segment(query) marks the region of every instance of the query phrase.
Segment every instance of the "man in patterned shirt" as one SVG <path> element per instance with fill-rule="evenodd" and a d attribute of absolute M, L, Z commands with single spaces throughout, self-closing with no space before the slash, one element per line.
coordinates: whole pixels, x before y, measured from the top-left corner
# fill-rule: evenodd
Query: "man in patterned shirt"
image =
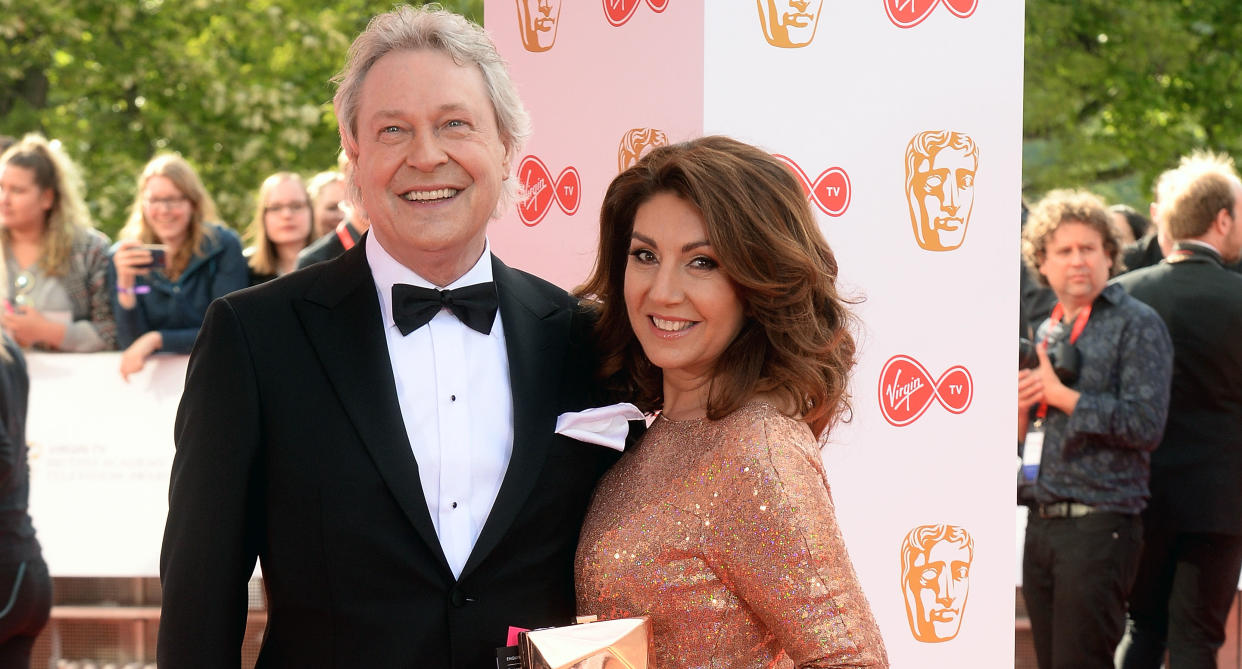
<path fill-rule="evenodd" d="M 1135 576 L 1142 542 L 1141 512 L 1147 502 L 1150 453 L 1160 441 L 1167 414 L 1172 364 L 1172 347 L 1167 328 L 1153 309 L 1128 296 L 1121 286 L 1107 282 L 1117 269 L 1120 249 L 1104 204 L 1088 192 L 1054 191 L 1036 205 L 1023 232 L 1023 259 L 1054 292 L 1059 302 L 1036 333 L 1040 366 L 1019 372 L 1019 440 L 1024 442 L 1025 462 L 1039 465 L 1033 483 L 1034 504 L 1028 522 L 1023 560 L 1023 588 L 1040 669 L 1112 669 L 1114 651 L 1124 629 L 1127 596 Z"/>

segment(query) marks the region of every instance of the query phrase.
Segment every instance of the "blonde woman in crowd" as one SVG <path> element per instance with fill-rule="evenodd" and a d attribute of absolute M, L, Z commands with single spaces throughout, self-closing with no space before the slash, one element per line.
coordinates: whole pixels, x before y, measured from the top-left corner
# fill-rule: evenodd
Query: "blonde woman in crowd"
<path fill-rule="evenodd" d="M 110 271 L 116 289 L 113 307 L 117 323 L 118 344 L 125 348 L 120 370 L 124 377 L 142 369 L 147 359 L 156 352 L 189 353 L 211 300 L 247 286 L 247 272 L 238 234 L 213 220 L 217 217 L 215 205 L 194 169 L 179 155 L 165 154 L 154 157 L 141 172 L 130 216 L 113 249 Z"/>
<path fill-rule="evenodd" d="M 108 264 L 108 238 L 93 228 L 82 194 L 82 183 L 76 168 L 58 144 L 31 133 L 0 155 L 0 247 L 5 262 L 0 263 L 0 289 L 5 302 L 0 308 L 0 325 L 23 347 L 80 352 L 107 350 L 116 348 L 116 329 L 105 283 Z"/>
<path fill-rule="evenodd" d="M 259 284 L 295 269 L 299 252 L 313 240 L 313 216 L 310 196 L 300 176 L 290 172 L 279 172 L 266 178 L 259 189 L 255 214 L 246 232 L 246 239 L 252 243 L 245 251 L 249 272 L 249 285 Z"/>

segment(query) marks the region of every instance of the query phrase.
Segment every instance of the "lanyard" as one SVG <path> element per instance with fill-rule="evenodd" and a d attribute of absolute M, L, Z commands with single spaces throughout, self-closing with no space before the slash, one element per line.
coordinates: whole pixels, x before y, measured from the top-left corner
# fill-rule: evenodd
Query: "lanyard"
<path fill-rule="evenodd" d="M 347 221 L 343 221 L 335 228 L 335 232 L 345 250 L 351 249 L 356 243 L 350 234 L 349 234 Z"/>
<path fill-rule="evenodd" d="M 1091 313 L 1092 305 L 1089 305 L 1080 311 L 1076 318 L 1072 327 L 1069 340 L 1070 344 L 1074 344 L 1084 330 Z M 1054 307 L 1050 315 L 1050 321 L 1059 322 L 1063 319 L 1065 310 L 1062 303 L 1058 302 Z M 1047 403 L 1041 402 L 1037 411 L 1037 418 L 1042 420 L 1046 417 L 1047 409 Z M 1048 337 L 1046 333 L 1041 343 L 1046 347 Z"/>

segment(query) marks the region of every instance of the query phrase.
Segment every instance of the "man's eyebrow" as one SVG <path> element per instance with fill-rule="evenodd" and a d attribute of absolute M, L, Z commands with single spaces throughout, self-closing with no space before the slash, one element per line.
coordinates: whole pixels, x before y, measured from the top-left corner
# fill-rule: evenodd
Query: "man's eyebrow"
<path fill-rule="evenodd" d="M 469 106 L 463 103 L 446 103 L 435 109 L 436 113 L 465 112 L 470 112 Z M 375 111 L 373 117 L 377 118 L 397 118 L 406 116 L 409 114 L 408 110 L 402 109 L 383 109 Z"/>

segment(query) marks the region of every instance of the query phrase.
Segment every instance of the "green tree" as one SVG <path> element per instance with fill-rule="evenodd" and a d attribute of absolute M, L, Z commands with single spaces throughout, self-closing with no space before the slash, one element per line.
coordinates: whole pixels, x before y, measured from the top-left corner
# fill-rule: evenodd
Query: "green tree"
<path fill-rule="evenodd" d="M 339 143 L 330 100 L 335 88 L 328 81 L 342 66 L 347 47 L 372 15 L 392 6 L 359 0 L 307 3 L 296 0 L 41 0 L 0 0 L 0 133 L 17 136 L 34 130 L 61 141 L 83 170 L 92 211 L 100 228 L 115 237 L 134 197 L 136 175 L 156 151 L 176 151 L 198 168 L 226 223 L 242 229 L 253 215 L 253 195 L 264 176 L 282 169 L 309 175 L 334 166 Z M 481 21 L 482 0 L 442 1 L 441 5 Z"/>
<path fill-rule="evenodd" d="M 1242 61 L 1235 55 L 1242 36 L 1242 4 L 1232 0 L 1026 0 L 1024 122 L 1024 193 L 1033 198 L 1054 187 L 1088 187 L 1113 201 L 1127 202 L 1145 211 L 1154 179 L 1192 149 L 1203 148 L 1235 154 L 1242 148 L 1242 124 L 1237 123 L 1234 99 L 1242 102 Z"/>

